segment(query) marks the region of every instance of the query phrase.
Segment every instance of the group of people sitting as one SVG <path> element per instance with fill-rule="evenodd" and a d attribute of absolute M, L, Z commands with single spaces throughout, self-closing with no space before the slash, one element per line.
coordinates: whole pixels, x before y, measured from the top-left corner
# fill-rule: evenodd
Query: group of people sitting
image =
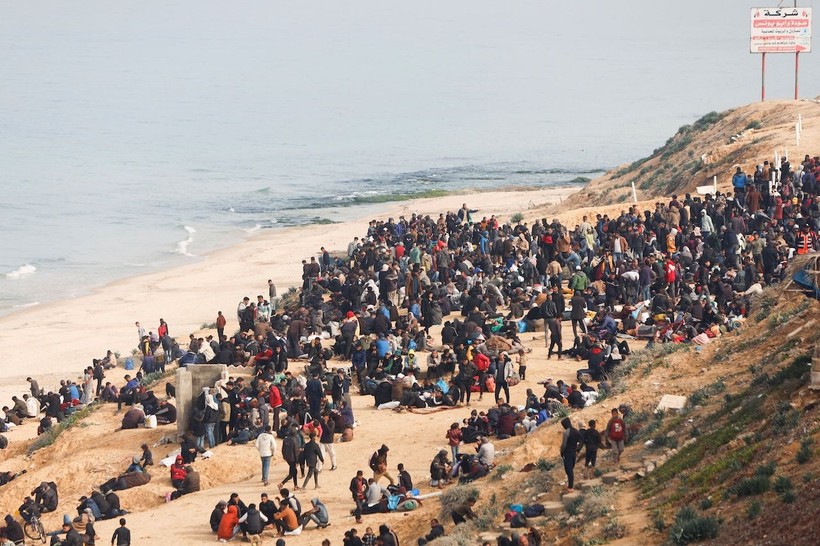
<path fill-rule="evenodd" d="M 252 503 L 247 505 L 242 501 L 237 493 L 232 493 L 228 501 L 219 501 L 210 515 L 210 526 L 220 542 L 227 542 L 242 533 L 243 538 L 253 543 L 259 543 L 263 531 L 267 529 L 275 530 L 276 536 L 288 536 L 299 535 L 311 522 L 319 529 L 324 529 L 330 525 L 329 513 L 324 503 L 318 498 L 311 499 L 309 508 L 304 511 L 300 502 L 287 488 L 281 488 L 278 496 L 271 500 L 266 493 L 262 493 L 258 504 Z"/>

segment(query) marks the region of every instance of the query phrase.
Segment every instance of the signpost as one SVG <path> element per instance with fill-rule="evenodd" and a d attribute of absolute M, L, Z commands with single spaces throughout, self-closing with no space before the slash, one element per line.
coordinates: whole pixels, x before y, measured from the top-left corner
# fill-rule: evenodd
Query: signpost
<path fill-rule="evenodd" d="M 795 100 L 798 100 L 798 80 L 799 54 L 811 52 L 811 19 L 812 9 L 808 7 L 798 7 L 796 5 L 792 8 L 751 8 L 751 15 L 750 52 L 762 54 L 761 67 L 761 101 L 765 101 L 765 58 L 767 53 L 795 53 Z"/>

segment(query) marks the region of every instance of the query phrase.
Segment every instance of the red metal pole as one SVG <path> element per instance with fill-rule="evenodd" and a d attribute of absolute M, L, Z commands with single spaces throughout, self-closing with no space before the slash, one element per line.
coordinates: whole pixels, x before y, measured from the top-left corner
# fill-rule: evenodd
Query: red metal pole
<path fill-rule="evenodd" d="M 765 102 L 765 66 L 766 54 L 764 51 L 761 55 L 762 62 L 761 60 L 761 102 Z"/>
<path fill-rule="evenodd" d="M 798 100 L 798 79 L 799 57 L 799 49 L 795 54 L 795 65 L 794 88 L 794 100 Z M 794 0 L 793 4 L 795 9 L 797 8 L 797 0 Z"/>

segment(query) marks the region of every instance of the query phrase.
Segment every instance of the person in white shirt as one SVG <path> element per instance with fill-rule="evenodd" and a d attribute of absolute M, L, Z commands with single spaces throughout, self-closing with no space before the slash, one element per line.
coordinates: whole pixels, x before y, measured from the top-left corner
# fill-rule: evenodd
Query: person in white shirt
<path fill-rule="evenodd" d="M 27 394 L 23 394 L 23 398 L 26 404 L 27 410 L 27 416 L 30 418 L 38 417 L 39 415 L 41 406 L 39 401 L 37 398 L 31 397 Z"/>
<path fill-rule="evenodd" d="M 495 450 L 494 446 L 487 437 L 482 436 L 480 440 L 479 446 L 477 449 L 477 457 L 479 462 L 485 466 L 492 467 L 494 463 L 495 454 Z"/>
<path fill-rule="evenodd" d="M 269 486 L 269 472 L 271 460 L 276 452 L 276 442 L 275 438 L 271 433 L 272 429 L 271 426 L 266 426 L 265 431 L 258 436 L 256 440 L 256 446 L 259 453 L 262 465 L 262 480 L 265 486 Z"/>

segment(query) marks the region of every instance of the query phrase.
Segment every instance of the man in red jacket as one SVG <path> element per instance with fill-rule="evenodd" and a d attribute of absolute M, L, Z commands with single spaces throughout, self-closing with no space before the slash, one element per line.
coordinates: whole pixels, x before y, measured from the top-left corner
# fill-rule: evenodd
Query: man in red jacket
<path fill-rule="evenodd" d="M 282 399 L 282 392 L 276 383 L 272 383 L 270 388 L 269 399 L 269 403 L 273 412 L 273 431 L 277 433 L 279 425 L 279 418 L 280 410 L 283 404 Z"/>

